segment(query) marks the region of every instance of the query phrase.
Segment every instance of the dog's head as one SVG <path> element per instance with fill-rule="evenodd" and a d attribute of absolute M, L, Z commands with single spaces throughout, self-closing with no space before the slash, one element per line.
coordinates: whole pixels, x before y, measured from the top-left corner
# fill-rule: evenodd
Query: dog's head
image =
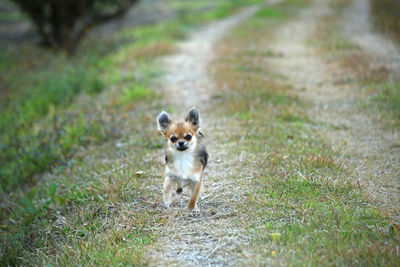
<path fill-rule="evenodd" d="M 196 137 L 197 132 L 199 128 L 199 116 L 198 112 L 196 108 L 191 108 L 186 116 L 184 121 L 175 122 L 171 120 L 169 115 L 164 111 L 161 112 L 157 119 L 158 125 L 158 129 L 163 135 L 167 141 L 167 146 L 172 149 L 175 149 L 179 151 L 184 151 L 191 147 L 195 147 L 197 142 Z"/>

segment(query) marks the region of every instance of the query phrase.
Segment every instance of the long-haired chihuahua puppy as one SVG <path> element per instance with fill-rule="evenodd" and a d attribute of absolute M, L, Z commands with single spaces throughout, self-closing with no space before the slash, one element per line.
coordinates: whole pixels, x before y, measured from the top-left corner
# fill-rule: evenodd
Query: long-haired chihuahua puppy
<path fill-rule="evenodd" d="M 204 170 L 207 164 L 208 154 L 205 147 L 203 134 L 199 130 L 199 115 L 197 109 L 191 108 L 183 121 L 175 122 L 171 120 L 169 115 L 164 111 L 160 113 L 157 119 L 158 125 L 158 129 L 165 138 L 165 159 L 166 163 L 164 176 L 163 199 L 165 206 L 169 207 L 172 201 L 172 189 L 175 188 L 177 193 L 181 193 L 185 187 L 189 188 L 191 195 L 187 208 L 191 211 L 195 208 L 197 208 L 196 203 L 202 184 Z"/>

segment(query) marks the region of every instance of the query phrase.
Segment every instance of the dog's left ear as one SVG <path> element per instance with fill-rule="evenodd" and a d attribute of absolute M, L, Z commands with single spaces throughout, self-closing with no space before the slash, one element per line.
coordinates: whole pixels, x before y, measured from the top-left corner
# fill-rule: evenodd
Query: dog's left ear
<path fill-rule="evenodd" d="M 185 116 L 185 121 L 191 124 L 196 132 L 199 128 L 199 114 L 196 108 L 195 109 L 194 107 L 190 109 L 186 117 Z"/>

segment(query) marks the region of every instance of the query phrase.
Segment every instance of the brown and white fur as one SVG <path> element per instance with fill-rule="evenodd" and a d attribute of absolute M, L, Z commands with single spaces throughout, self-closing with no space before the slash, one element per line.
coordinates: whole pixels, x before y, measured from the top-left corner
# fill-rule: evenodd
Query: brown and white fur
<path fill-rule="evenodd" d="M 165 159 L 166 163 L 164 176 L 163 199 L 165 206 L 169 207 L 172 201 L 172 189 L 177 188 L 176 192 L 180 194 L 185 187 L 189 188 L 191 195 L 188 205 L 189 210 L 197 209 L 196 203 L 202 184 L 204 170 L 207 164 L 208 156 L 204 142 L 204 137 L 199 130 L 199 115 L 196 109 L 192 107 L 189 111 L 184 121 L 173 122 L 165 111 L 161 112 L 157 119 L 158 125 L 158 129 L 165 138 Z"/>

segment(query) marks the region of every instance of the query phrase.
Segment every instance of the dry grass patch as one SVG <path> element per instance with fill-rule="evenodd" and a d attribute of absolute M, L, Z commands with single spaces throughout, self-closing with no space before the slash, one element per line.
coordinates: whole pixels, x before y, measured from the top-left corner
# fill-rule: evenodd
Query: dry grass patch
<path fill-rule="evenodd" d="M 267 16 L 256 17 L 239 28 L 236 33 L 225 39 L 218 47 L 218 58 L 215 62 L 215 77 L 221 90 L 219 97 L 221 105 L 221 113 L 238 121 L 239 126 L 231 130 L 228 140 L 236 144 L 231 157 L 234 158 L 245 153 L 246 157 L 239 157 L 246 168 L 238 173 L 239 179 L 245 179 L 247 185 L 245 202 L 237 203 L 236 207 L 242 215 L 242 224 L 248 231 L 252 238 L 250 248 L 243 248 L 254 264 L 263 264 L 267 262 L 271 264 L 292 266 L 309 265 L 313 266 L 328 265 L 387 265 L 396 266 L 398 257 L 396 250 L 400 240 L 393 230 L 393 226 L 378 209 L 365 201 L 359 187 L 351 185 L 348 179 L 353 174 L 346 167 L 344 158 L 332 150 L 331 146 L 323 141 L 322 130 L 328 126 L 316 122 L 306 115 L 310 103 L 303 103 L 293 94 L 294 86 L 286 84 L 285 79 L 269 70 L 268 59 L 262 52 L 247 52 L 251 51 L 262 51 L 271 38 L 272 25 L 279 22 L 274 14 L 270 21 Z M 274 7 L 280 9 L 279 14 L 293 13 L 293 6 L 287 3 Z"/>
<path fill-rule="evenodd" d="M 318 36 L 313 39 L 313 43 L 320 48 L 322 54 L 324 54 L 327 60 L 333 59 L 338 62 L 343 69 L 343 73 L 336 82 L 337 85 L 344 84 L 349 84 L 357 88 L 364 89 L 355 92 L 362 101 L 360 108 L 363 112 L 371 114 L 379 114 L 381 125 L 385 128 L 398 128 L 400 120 L 400 80 L 399 73 L 394 73 L 383 65 L 383 63 L 376 63 L 377 59 L 363 51 L 360 47 L 350 42 L 342 33 L 339 19 L 347 6 L 347 4 L 339 2 L 330 4 L 334 10 L 333 14 L 326 18 L 323 23 L 319 24 Z M 388 0 L 379 7 L 376 5 L 377 1 L 373 1 L 373 13 L 381 13 L 373 16 L 382 16 L 384 10 L 388 10 L 388 6 L 392 6 L 396 5 L 393 1 Z M 393 18 L 392 14 L 398 11 L 392 11 L 388 13 L 387 19 L 393 22 Z M 381 28 L 389 22 L 382 21 L 377 24 L 382 24 Z"/>

